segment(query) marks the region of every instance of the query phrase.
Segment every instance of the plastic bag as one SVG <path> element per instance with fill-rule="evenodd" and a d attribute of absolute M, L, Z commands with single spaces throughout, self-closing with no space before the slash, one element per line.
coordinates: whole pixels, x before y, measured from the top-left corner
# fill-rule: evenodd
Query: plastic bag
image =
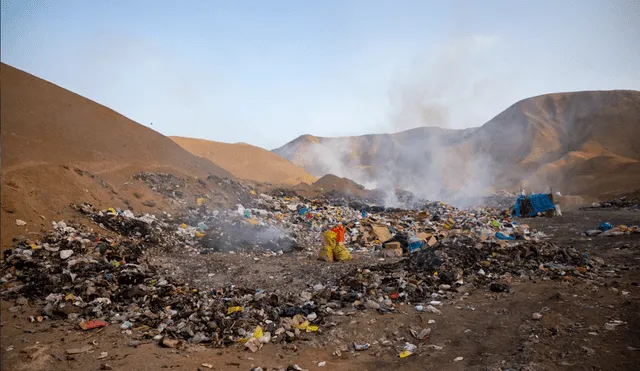
<path fill-rule="evenodd" d="M 330 262 L 334 261 L 334 253 L 336 246 L 336 233 L 331 231 L 327 231 L 323 233 L 324 241 L 323 246 L 319 254 L 319 259 Z"/>
<path fill-rule="evenodd" d="M 339 225 L 335 227 L 330 230 L 336 234 L 336 241 L 338 244 L 343 243 L 344 243 L 345 239 L 345 230 L 344 226 L 340 225 Z"/>
<path fill-rule="evenodd" d="M 334 253 L 334 260 L 337 261 L 347 261 L 352 259 L 350 252 L 343 244 L 339 244 L 335 246 Z"/>

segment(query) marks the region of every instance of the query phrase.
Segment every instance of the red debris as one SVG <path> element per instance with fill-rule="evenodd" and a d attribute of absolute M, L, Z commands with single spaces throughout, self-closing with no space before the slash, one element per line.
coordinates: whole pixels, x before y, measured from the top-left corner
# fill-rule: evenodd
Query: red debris
<path fill-rule="evenodd" d="M 79 324 L 80 328 L 83 330 L 87 330 L 104 327 L 108 326 L 108 323 L 104 321 L 100 320 L 89 320 L 91 321 L 84 322 L 84 321 Z"/>

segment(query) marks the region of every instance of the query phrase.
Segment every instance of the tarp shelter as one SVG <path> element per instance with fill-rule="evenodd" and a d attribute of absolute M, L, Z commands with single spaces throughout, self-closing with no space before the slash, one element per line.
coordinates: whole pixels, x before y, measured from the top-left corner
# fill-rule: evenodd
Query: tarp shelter
<path fill-rule="evenodd" d="M 553 196 L 550 194 L 534 194 L 527 196 L 522 196 L 518 197 L 513 207 L 511 214 L 517 217 L 523 216 L 526 217 L 531 217 L 535 216 L 539 213 L 545 213 L 549 211 L 555 210 L 555 206 L 553 202 Z"/>

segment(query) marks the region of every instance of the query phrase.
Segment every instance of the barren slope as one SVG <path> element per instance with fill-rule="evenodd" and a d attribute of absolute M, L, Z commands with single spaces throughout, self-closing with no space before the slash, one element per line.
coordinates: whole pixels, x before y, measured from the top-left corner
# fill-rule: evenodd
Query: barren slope
<path fill-rule="evenodd" d="M 518 188 L 521 182 L 530 190 L 545 191 L 550 183 L 554 189 L 577 194 L 593 195 L 632 192 L 640 187 L 640 172 L 636 171 L 640 165 L 640 91 L 594 91 L 543 95 L 523 100 L 511 106 L 481 127 L 461 130 L 422 127 L 398 133 L 335 138 L 326 138 L 304 135 L 273 151 L 319 176 L 330 173 L 351 178 L 362 184 L 384 188 L 398 187 L 440 196 L 443 189 L 465 194 L 499 188 Z"/>
<path fill-rule="evenodd" d="M 287 185 L 295 185 L 299 183 L 312 183 L 317 179 L 302 168 L 272 152 L 244 143 L 231 144 L 191 138 L 177 137 L 169 137 L 174 141 L 193 154 L 212 161 L 238 178 L 259 182 Z"/>
<path fill-rule="evenodd" d="M 143 170 L 154 170 L 172 173 L 179 176 L 186 175 L 205 177 L 210 174 L 231 177 L 231 174 L 208 161 L 193 155 L 166 137 L 125 117 L 110 109 L 55 85 L 2 63 L 0 73 L 1 88 L 2 208 L 2 245 L 6 246 L 8 237 L 50 226 L 51 219 L 59 220 L 65 218 L 69 203 L 89 202 L 97 206 L 127 207 L 125 201 L 139 211 L 159 211 L 142 205 L 145 200 L 153 199 L 154 195 L 141 182 L 131 179 L 132 175 Z M 16 218 L 27 222 L 27 226 L 16 226 Z M 157 199 L 158 208 L 168 207 L 163 200 Z"/>

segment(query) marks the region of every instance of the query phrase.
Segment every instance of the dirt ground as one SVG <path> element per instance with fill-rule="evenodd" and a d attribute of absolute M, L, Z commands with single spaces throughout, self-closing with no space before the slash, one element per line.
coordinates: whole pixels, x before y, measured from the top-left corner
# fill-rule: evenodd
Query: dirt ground
<path fill-rule="evenodd" d="M 117 325 L 90 332 L 81 332 L 70 325 L 47 321 L 31 323 L 29 316 L 37 314 L 34 308 L 27 308 L 15 313 L 10 312 L 6 303 L 2 304 L 1 342 L 2 370 L 96 370 L 104 369 L 125 370 L 208 370 L 207 363 L 215 370 L 249 370 L 254 367 L 283 368 L 297 364 L 303 369 L 352 370 L 635 370 L 640 363 L 640 268 L 640 238 L 633 236 L 587 238 L 579 235 L 580 231 L 596 227 L 603 221 L 619 224 L 639 224 L 639 212 L 607 210 L 566 211 L 563 217 L 521 220 L 547 233 L 553 241 L 573 246 L 591 256 L 603 258 L 608 266 L 596 281 L 562 280 L 513 280 L 510 292 L 495 293 L 481 287 L 467 295 L 444 301 L 441 315 L 417 312 L 413 306 L 400 306 L 398 312 L 385 315 L 370 311 L 354 311 L 332 316 L 330 326 L 325 326 L 317 333 L 303 334 L 303 339 L 291 344 L 268 344 L 256 353 L 247 352 L 240 345 L 222 349 L 191 345 L 176 349 L 161 348 L 154 342 L 144 342 L 136 347 L 129 346 L 136 334 L 126 336 Z M 349 264 L 317 262 L 313 254 L 301 253 L 269 257 L 265 256 L 234 254 L 185 255 L 172 257 L 151 257 L 178 275 L 190 277 L 196 285 L 203 287 L 224 282 L 253 283 L 254 287 L 289 289 L 296 290 L 329 280 L 358 266 L 388 263 L 372 256 L 356 254 Z M 439 350 L 422 347 L 415 355 L 402 359 L 397 356 L 406 342 L 419 343 L 409 331 L 425 327 L 433 319 L 431 336 L 421 342 L 443 347 Z M 67 356 L 65 350 L 92 345 L 90 352 Z M 372 344 L 368 350 L 357 352 L 350 349 L 352 342 Z M 532 319 L 534 311 L 542 314 L 541 320 Z M 318 362 L 327 362 L 322 368 Z"/>

